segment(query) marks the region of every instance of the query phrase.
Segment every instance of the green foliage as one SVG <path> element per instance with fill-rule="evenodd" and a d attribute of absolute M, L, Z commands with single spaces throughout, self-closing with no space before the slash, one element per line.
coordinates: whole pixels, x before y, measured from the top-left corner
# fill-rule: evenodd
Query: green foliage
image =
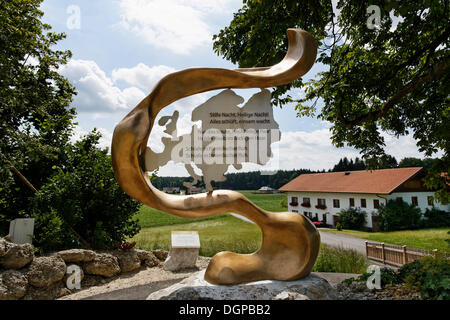
<path fill-rule="evenodd" d="M 428 169 L 432 168 L 434 164 L 439 159 L 434 159 L 428 158 L 422 159 L 411 157 L 407 157 L 405 158 L 404 158 L 400 161 L 399 166 L 400 168 L 415 167 L 422 167 Z"/>
<path fill-rule="evenodd" d="M 382 287 L 388 284 L 405 284 L 419 290 L 423 299 L 450 300 L 450 260 L 445 255 L 438 255 L 436 258 L 429 256 L 423 258 L 404 265 L 396 271 L 388 268 L 381 268 L 381 283 Z M 358 278 L 355 278 L 348 279 L 343 281 L 343 283 L 350 283 L 356 281 L 365 282 L 374 273 L 366 273 L 361 274 Z"/>
<path fill-rule="evenodd" d="M 432 210 L 427 208 L 424 214 L 423 225 L 426 228 L 433 228 L 450 227 L 450 212 L 443 211 L 435 208 L 433 206 Z"/>
<path fill-rule="evenodd" d="M 73 145 L 68 146 L 67 155 L 68 160 L 63 168 L 55 168 L 56 172 L 40 190 L 33 199 L 33 209 L 32 214 L 36 219 L 36 245 L 44 251 L 55 250 L 66 248 L 82 247 L 84 245 L 75 233 L 79 234 L 92 248 L 101 249 L 113 248 L 115 244 L 124 242 L 126 238 L 136 235 L 140 229 L 137 222 L 132 219 L 140 207 L 139 203 L 126 195 L 121 189 L 115 179 L 110 156 L 107 151 L 99 149 L 97 145 L 100 135 L 94 132 Z M 57 224 L 59 228 L 48 228 L 48 219 Z M 54 237 L 47 237 L 50 233 Z"/>
<path fill-rule="evenodd" d="M 338 213 L 339 217 L 339 222 L 341 226 L 341 228 L 355 230 L 361 230 L 364 228 L 366 221 L 366 217 L 367 213 L 359 208 L 354 207 L 350 207 L 350 208 L 343 210 L 342 210 Z"/>
<path fill-rule="evenodd" d="M 50 26 L 41 22 L 43 14 L 39 9 L 42 0 L 12 0 L 0 2 L 0 151 L 38 190 L 54 172 L 53 167 L 62 165 L 65 160 L 64 150 L 72 133 L 75 110 L 69 107 L 75 90 L 68 81 L 57 72 L 59 66 L 65 64 L 71 56 L 70 51 L 53 50 L 52 47 L 66 35 L 49 32 Z M 28 198 L 34 195 L 10 170 L 7 162 L 0 156 L 0 235 L 8 232 L 9 221 L 30 214 L 30 202 Z"/>
<path fill-rule="evenodd" d="M 445 255 L 439 255 L 435 258 L 430 256 L 424 257 L 424 258 L 405 265 L 400 268 L 398 272 L 401 281 L 420 290 L 421 295 L 423 299 L 450 300 L 450 260 Z"/>
<path fill-rule="evenodd" d="M 314 272 L 325 272 L 348 273 L 363 273 L 368 266 L 368 262 L 365 256 L 359 253 L 355 250 L 351 250 L 338 247 L 339 248 L 331 247 L 322 244 L 320 248 L 319 254 L 313 269 Z"/>
<path fill-rule="evenodd" d="M 348 159 L 349 158 L 345 157 L 341 159 L 340 159 L 338 163 L 333 167 L 332 172 L 353 171 L 360 170 L 364 170 L 366 169 L 366 165 L 364 161 L 365 160 L 360 160 L 357 156 L 353 162 L 353 159 L 348 160 Z"/>
<path fill-rule="evenodd" d="M 339 222 L 337 222 L 336 225 L 336 230 L 338 231 L 342 231 L 343 229 L 343 227 L 341 223 Z"/>
<path fill-rule="evenodd" d="M 383 287 L 388 284 L 397 284 L 401 283 L 399 276 L 396 271 L 392 269 L 384 267 L 385 268 L 380 268 L 380 283 L 382 287 Z M 350 278 L 343 281 L 342 283 L 346 283 L 349 284 L 355 281 L 360 282 L 366 282 L 369 278 L 369 277 L 373 275 L 374 271 L 372 272 L 365 272 L 355 279 L 356 278 Z"/>
<path fill-rule="evenodd" d="M 386 205 L 382 204 L 378 210 L 378 226 L 381 231 L 390 231 L 401 230 L 416 229 L 421 227 L 421 216 L 422 216 L 420 208 L 417 207 L 411 204 L 409 204 L 401 200 L 389 200 Z"/>
<path fill-rule="evenodd" d="M 283 208 L 288 208 L 287 197 L 283 198 L 280 202 L 280 206 Z"/>
<path fill-rule="evenodd" d="M 0 234 L 7 234 L 10 221 L 20 217 L 35 217 L 35 234 L 34 245 L 42 252 L 65 248 L 83 246 L 81 238 L 86 240 L 94 248 L 108 248 L 136 234 L 140 228 L 132 218 L 139 205 L 123 193 L 114 179 L 110 157 L 106 151 L 98 148 L 99 133 L 94 132 L 75 144 L 70 142 L 74 126 L 75 109 L 70 107 L 75 92 L 69 81 L 58 73 L 58 68 L 71 58 L 71 52 L 52 49 L 66 35 L 50 32 L 51 26 L 41 22 L 43 12 L 39 10 L 42 0 L 10 0 L 0 2 L 0 151 L 2 155 L 0 161 Z M 10 171 L 10 161 L 31 183 L 40 192 L 36 194 Z"/>
<path fill-rule="evenodd" d="M 247 0 L 227 27 L 214 36 L 214 50 L 218 54 L 242 67 L 270 66 L 281 60 L 288 48 L 285 33 L 288 28 L 300 28 L 312 34 L 319 44 L 317 63 L 325 65 L 324 71 L 306 83 L 300 79 L 289 84 L 278 87 L 273 92 L 274 105 L 282 106 L 293 102 L 299 116 L 315 116 L 331 123 L 332 141 L 336 147 L 354 147 L 360 150 L 364 159 L 371 169 L 391 161 L 386 154 L 384 132 L 397 136 L 412 134 L 416 140 L 418 149 L 429 157 L 441 149 L 443 155 L 428 173 L 426 180 L 427 187 L 436 191 L 436 198 L 443 203 L 449 203 L 449 180 L 440 173 L 450 171 L 450 112 L 449 108 L 450 54 L 448 47 L 450 33 L 449 2 L 445 0 L 423 1 L 337 1 L 338 17 L 334 14 L 331 1 L 325 0 L 294 1 L 290 0 L 272 1 Z M 374 29 L 368 29 L 367 22 L 371 14 L 366 8 L 373 4 L 379 6 L 381 13 L 381 24 Z M 394 29 L 390 16 L 391 12 L 400 20 Z"/>

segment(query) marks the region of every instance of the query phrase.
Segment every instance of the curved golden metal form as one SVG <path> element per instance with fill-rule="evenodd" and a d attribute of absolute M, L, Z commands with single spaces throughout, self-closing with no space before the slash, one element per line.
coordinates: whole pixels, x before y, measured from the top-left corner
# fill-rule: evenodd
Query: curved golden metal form
<path fill-rule="evenodd" d="M 260 88 L 277 86 L 289 83 L 307 73 L 314 64 L 317 53 L 317 41 L 306 31 L 291 28 L 287 32 L 289 40 L 289 47 L 286 57 L 277 65 L 266 68 L 238 69 L 233 70 L 210 68 L 193 68 L 170 74 L 161 80 L 147 97 L 116 126 L 113 137 L 111 150 L 114 170 L 117 181 L 127 194 L 144 204 L 170 214 L 186 218 L 201 218 L 229 212 L 237 213 L 253 221 L 261 228 L 263 239 L 261 248 L 253 254 L 238 254 L 230 252 L 221 252 L 213 257 L 205 273 L 205 280 L 214 284 L 233 284 L 261 280 L 293 280 L 303 278 L 310 273 L 317 257 L 320 243 L 320 236 L 314 225 L 301 215 L 292 213 L 275 213 L 266 211 L 256 206 L 240 193 L 227 190 L 218 190 L 200 195 L 178 196 L 165 194 L 154 187 L 145 172 L 145 157 L 148 140 L 155 120 L 161 109 L 182 98 L 199 93 L 217 89 L 230 88 Z"/>

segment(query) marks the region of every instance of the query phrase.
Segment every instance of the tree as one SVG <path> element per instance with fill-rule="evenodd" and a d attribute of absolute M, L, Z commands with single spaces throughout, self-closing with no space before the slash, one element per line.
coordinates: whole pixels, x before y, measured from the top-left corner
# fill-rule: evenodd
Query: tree
<path fill-rule="evenodd" d="M 428 158 L 422 159 L 411 157 L 406 157 L 401 160 L 399 164 L 399 167 L 403 168 L 412 167 L 424 167 L 425 169 L 429 169 L 433 167 L 436 160 L 434 159 Z"/>
<path fill-rule="evenodd" d="M 342 228 L 346 229 L 357 230 L 362 230 L 364 227 L 366 223 L 366 219 L 367 213 L 359 208 L 349 207 L 351 208 L 341 210 L 338 214 L 339 216 L 339 221 L 342 227 Z"/>
<path fill-rule="evenodd" d="M 446 204 L 449 200 L 448 177 L 440 173 L 448 172 L 450 144 L 450 113 L 449 109 L 450 55 L 448 47 L 450 33 L 449 2 L 445 0 L 401 1 L 374 0 L 370 1 L 337 1 L 337 9 L 341 11 L 338 16 L 334 13 L 331 0 L 315 0 L 295 1 L 289 0 L 271 1 L 247 0 L 228 26 L 214 36 L 214 51 L 241 67 L 270 66 L 282 59 L 287 48 L 286 29 L 296 27 L 310 32 L 319 42 L 318 62 L 326 67 L 314 80 L 304 82 L 300 79 L 290 84 L 276 88 L 273 93 L 274 105 L 282 106 L 288 103 L 294 103 L 299 116 L 312 116 L 316 114 L 321 119 L 331 122 L 332 141 L 338 147 L 351 146 L 361 150 L 362 156 L 370 168 L 377 168 L 385 155 L 385 141 L 382 135 L 383 131 L 397 136 L 406 135 L 412 132 L 419 150 L 429 156 L 441 149 L 443 156 L 428 174 L 425 180 L 427 187 L 438 190 L 436 197 Z M 373 29 L 368 27 L 368 22 L 373 21 L 369 5 L 376 5 L 380 12 L 380 24 Z M 293 96 L 291 89 L 302 89 L 306 94 Z M 399 21 L 395 28 L 390 17 L 391 11 Z M 323 107 L 318 111 L 318 100 L 323 101 Z"/>
<path fill-rule="evenodd" d="M 124 193 L 114 178 L 110 156 L 98 146 L 100 135 L 95 131 L 76 143 L 71 143 L 70 139 L 73 133 L 75 109 L 70 107 L 75 90 L 67 80 L 58 73 L 58 67 L 66 63 L 71 56 L 70 51 L 52 50 L 53 46 L 66 35 L 48 32 L 52 27 L 41 22 L 43 13 L 38 9 L 43 0 L 10 0 L 0 2 L 0 215 L 0 234 L 7 234 L 10 220 L 22 217 L 35 217 L 34 243 L 41 252 L 51 250 L 77 247 L 108 248 L 136 234 L 139 229 L 132 217 L 137 212 L 139 204 Z M 26 177 L 26 184 L 20 174 Z"/>
<path fill-rule="evenodd" d="M 95 131 L 79 141 L 66 147 L 67 159 L 64 167 L 56 168 L 56 172 L 32 199 L 32 215 L 36 220 L 37 227 L 35 231 L 39 236 L 33 243 L 43 251 L 57 250 L 67 248 L 84 247 L 84 240 L 92 248 L 104 249 L 113 248 L 116 244 L 125 242 L 126 238 L 134 236 L 140 229 L 137 221 L 132 218 L 140 207 L 139 203 L 125 194 L 121 189 L 114 176 L 111 157 L 107 151 L 97 147 L 101 135 Z"/>
<path fill-rule="evenodd" d="M 420 208 L 411 204 L 409 204 L 401 200 L 388 200 L 386 204 L 387 205 L 381 204 L 378 210 L 378 217 L 377 224 L 381 231 L 386 231 L 407 230 L 420 228 L 422 225 L 422 219 L 421 221 L 422 214 Z"/>
<path fill-rule="evenodd" d="M 34 194 L 10 170 L 6 157 L 38 190 L 53 172 L 53 167 L 64 163 L 64 147 L 69 142 L 72 132 L 75 109 L 69 107 L 75 92 L 69 81 L 57 73 L 58 66 L 66 63 L 71 56 L 70 51 L 52 50 L 52 46 L 66 35 L 47 32 L 51 27 L 40 21 L 43 13 L 38 9 L 42 0 L 15 0 L 0 2 L 0 151 L 3 156 L 0 161 L 0 233 L 7 232 L 8 223 L 1 223 L 30 213 L 30 202 L 26 199 Z"/>

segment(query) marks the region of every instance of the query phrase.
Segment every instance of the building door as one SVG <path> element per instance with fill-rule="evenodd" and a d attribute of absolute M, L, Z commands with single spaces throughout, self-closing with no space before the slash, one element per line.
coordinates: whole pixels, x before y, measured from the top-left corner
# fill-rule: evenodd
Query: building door
<path fill-rule="evenodd" d="M 378 216 L 373 216 L 373 214 L 371 218 L 372 220 L 372 230 L 373 232 L 377 232 L 379 231 L 378 228 L 377 224 Z"/>
<path fill-rule="evenodd" d="M 337 215 L 333 215 L 333 226 L 336 227 L 337 223 L 338 221 L 339 223 L 339 216 Z"/>

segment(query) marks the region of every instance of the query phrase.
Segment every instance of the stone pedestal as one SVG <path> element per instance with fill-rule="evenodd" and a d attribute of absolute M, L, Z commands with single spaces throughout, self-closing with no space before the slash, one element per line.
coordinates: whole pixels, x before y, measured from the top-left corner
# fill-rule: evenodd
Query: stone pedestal
<path fill-rule="evenodd" d="M 176 271 L 184 269 L 195 268 L 199 252 L 200 245 L 199 234 L 195 231 L 172 231 L 171 236 L 171 248 L 168 256 L 164 263 L 163 269 L 170 271 Z"/>
<path fill-rule="evenodd" d="M 312 274 L 300 280 L 292 281 L 278 281 L 268 280 L 229 286 L 213 285 L 204 280 L 205 269 L 184 280 L 172 286 L 153 293 L 147 297 L 147 300 L 333 300 L 338 299 L 338 295 L 335 289 L 324 279 L 316 275 Z"/>
<path fill-rule="evenodd" d="M 163 269 L 170 271 L 175 271 L 184 269 L 195 268 L 199 252 L 199 248 L 171 248 L 168 256 L 164 263 Z"/>

